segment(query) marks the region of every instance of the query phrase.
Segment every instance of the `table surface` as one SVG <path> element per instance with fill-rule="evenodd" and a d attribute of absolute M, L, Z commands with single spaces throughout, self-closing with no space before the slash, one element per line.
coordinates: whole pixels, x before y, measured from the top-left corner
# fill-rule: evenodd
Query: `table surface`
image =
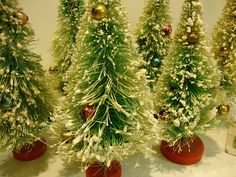
<path fill-rule="evenodd" d="M 160 151 L 155 155 L 151 154 L 147 155 L 138 154 L 129 158 L 129 159 L 122 162 L 122 169 L 123 167 L 122 177 L 236 177 L 236 157 L 229 154 L 225 153 L 225 148 L 227 133 L 227 129 L 213 132 L 208 132 L 206 136 L 200 136 L 204 143 L 205 147 L 205 151 L 204 155 L 202 159 L 199 163 L 193 165 L 185 166 L 180 165 L 172 163 L 167 160 L 161 155 Z M 54 153 L 55 149 L 51 149 L 49 148 L 43 156 L 36 160 L 28 162 L 23 162 L 15 160 L 12 156 L 11 152 L 4 152 L 0 153 L 0 177 L 85 177 L 85 175 L 79 168 L 77 164 L 68 164 L 58 155 Z M 136 165 L 139 164 L 139 167 Z"/>

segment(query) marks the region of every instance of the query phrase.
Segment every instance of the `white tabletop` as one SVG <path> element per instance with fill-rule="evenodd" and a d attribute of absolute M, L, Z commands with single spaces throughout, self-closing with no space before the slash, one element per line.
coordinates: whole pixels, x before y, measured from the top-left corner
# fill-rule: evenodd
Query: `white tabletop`
<path fill-rule="evenodd" d="M 215 132 L 207 133 L 207 136 L 201 136 L 202 139 L 205 145 L 205 153 L 202 159 L 198 164 L 187 166 L 185 166 L 174 164 L 168 161 L 159 153 L 156 155 L 151 154 L 147 156 L 139 154 L 131 157 L 123 162 L 122 163 L 123 172 L 122 177 L 236 177 L 236 157 L 225 153 L 225 146 L 227 134 L 227 130 L 222 130 Z M 27 162 L 23 162 L 15 160 L 10 152 L 0 152 L 0 177 L 85 177 L 85 173 L 81 172 L 77 164 L 66 164 L 59 156 L 54 154 L 55 149 L 48 149 L 44 155 L 38 159 L 33 161 Z M 135 167 L 138 161 L 140 167 Z"/>

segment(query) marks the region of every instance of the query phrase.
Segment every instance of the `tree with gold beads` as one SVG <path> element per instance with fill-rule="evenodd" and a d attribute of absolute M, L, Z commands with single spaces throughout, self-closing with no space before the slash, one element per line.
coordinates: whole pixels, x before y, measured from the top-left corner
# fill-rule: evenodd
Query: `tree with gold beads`
<path fill-rule="evenodd" d="M 160 120 L 160 126 L 164 126 L 159 134 L 162 139 L 161 144 L 161 151 L 167 159 L 173 162 L 183 164 L 192 164 L 200 161 L 204 151 L 204 146 L 201 139 L 196 135 L 220 122 L 230 110 L 224 110 L 225 106 L 223 104 L 225 100 L 224 92 L 220 89 L 220 73 L 215 60 L 210 54 L 207 45 L 202 18 L 202 3 L 197 0 L 185 0 L 183 5 L 182 12 L 176 31 L 170 51 L 163 63 L 163 71 L 157 83 L 158 86 L 155 91 L 155 100 L 157 115 Z"/>
<path fill-rule="evenodd" d="M 143 66 L 148 71 L 147 75 L 149 80 L 149 85 L 152 89 L 155 85 L 157 80 L 161 73 L 161 67 L 163 58 L 165 58 L 168 52 L 168 50 L 171 40 L 172 25 L 171 24 L 171 18 L 169 14 L 169 0 L 148 0 L 147 4 L 141 17 L 140 18 L 138 26 L 136 32 L 136 42 L 138 45 L 138 52 L 142 55 L 145 62 Z"/>
<path fill-rule="evenodd" d="M 58 13 L 58 21 L 57 30 L 55 31 L 52 48 L 54 59 L 55 57 L 56 65 L 49 68 L 49 72 L 54 74 L 59 78 L 57 78 L 59 82 L 58 89 L 63 92 L 63 87 L 66 85 L 67 81 L 65 74 L 70 66 L 71 64 L 71 60 L 74 52 L 74 46 L 76 42 L 76 36 L 79 30 L 80 22 L 82 16 L 84 12 L 84 0 L 60 0 L 59 2 Z"/>
<path fill-rule="evenodd" d="M 144 69 L 140 70 L 140 66 L 143 62 L 142 58 L 137 54 L 132 42 L 128 28 L 126 16 L 120 0 L 89 0 L 85 13 L 81 20 L 81 28 L 78 35 L 73 62 L 67 73 L 67 77 L 71 79 L 66 88 L 68 94 L 62 99 L 62 103 L 56 112 L 54 129 L 56 136 L 62 140 L 59 146 L 58 153 L 66 155 L 69 160 L 77 160 L 81 161 L 83 165 L 87 165 L 86 172 L 87 176 L 106 173 L 109 177 L 109 169 L 117 167 L 117 171 L 111 174 L 121 175 L 120 165 L 119 161 L 130 155 L 145 149 L 145 142 L 149 140 L 152 127 L 152 103 L 147 83 Z M 65 120 L 65 129 L 60 125 L 61 119 Z M 57 125 L 62 128 L 57 129 Z"/>
<path fill-rule="evenodd" d="M 213 40 L 212 43 L 213 45 L 212 50 L 214 54 L 216 60 L 221 71 L 223 76 L 221 80 L 221 84 L 222 86 L 225 90 L 228 96 L 228 99 L 235 102 L 236 94 L 236 39 L 236 0 L 227 0 L 225 6 L 223 10 L 222 16 L 217 23 L 214 28 L 212 36 Z"/>
<path fill-rule="evenodd" d="M 49 112 L 52 110 L 52 99 L 47 87 L 45 84 L 44 71 L 40 63 L 41 61 L 41 57 L 31 51 L 30 43 L 34 40 L 34 33 L 29 23 L 29 18 L 18 5 L 17 1 L 7 0 L 1 0 L 0 5 L 0 82 L 0 149 L 4 150 L 8 149 L 13 151 L 13 155 L 20 160 L 32 160 L 41 155 L 36 148 L 39 148 L 41 153 L 45 152 L 46 146 L 40 137 L 42 132 L 49 122 L 48 121 Z"/>

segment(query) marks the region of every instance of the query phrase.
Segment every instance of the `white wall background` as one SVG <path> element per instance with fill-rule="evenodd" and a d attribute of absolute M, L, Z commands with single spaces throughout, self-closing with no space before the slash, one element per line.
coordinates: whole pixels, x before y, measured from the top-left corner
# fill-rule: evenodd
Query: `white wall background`
<path fill-rule="evenodd" d="M 35 30 L 36 37 L 35 52 L 42 55 L 43 61 L 43 66 L 47 68 L 48 66 L 53 64 L 53 60 L 50 54 L 50 47 L 52 38 L 52 34 L 56 27 L 57 14 L 57 10 L 58 0 L 19 0 L 20 5 L 24 10 L 24 11 L 29 17 L 34 30 Z M 201 0 L 204 5 L 204 16 L 203 16 L 205 23 L 206 27 L 206 31 L 209 36 L 215 23 L 219 17 L 221 13 L 224 6 L 226 0 Z M 140 15 L 145 4 L 145 0 L 124 0 L 124 6 L 126 7 L 128 14 L 128 19 L 129 17 L 131 31 L 133 31 Z M 177 21 L 178 21 L 181 10 L 181 6 L 184 0 L 170 0 L 171 4 L 170 10 L 173 20 L 173 27 L 175 27 Z"/>

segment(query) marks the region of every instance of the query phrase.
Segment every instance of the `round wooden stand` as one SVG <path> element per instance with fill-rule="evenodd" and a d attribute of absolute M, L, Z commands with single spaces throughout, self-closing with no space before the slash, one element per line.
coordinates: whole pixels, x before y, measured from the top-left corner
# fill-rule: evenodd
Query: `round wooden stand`
<path fill-rule="evenodd" d="M 87 169 L 86 170 L 86 177 L 121 177 L 122 170 L 121 165 L 119 161 L 113 160 L 115 161 L 112 161 L 110 166 L 108 167 L 106 167 L 103 163 L 95 162 L 89 165 Z"/>
<path fill-rule="evenodd" d="M 32 144 L 27 144 L 23 146 L 22 147 L 20 150 L 13 150 L 13 155 L 15 159 L 22 161 L 28 161 L 33 160 L 38 158 L 44 154 L 47 148 L 47 146 L 44 142 L 46 141 L 43 139 L 42 140 L 38 140 L 36 141 Z"/>
<path fill-rule="evenodd" d="M 190 147 L 185 143 L 181 145 L 181 147 L 182 151 L 178 152 L 177 147 L 170 147 L 167 141 L 162 140 L 160 146 L 161 153 L 169 160 L 172 162 L 183 165 L 189 165 L 194 164 L 200 161 L 204 152 L 204 145 L 202 141 L 199 137 L 195 135 L 191 144 L 190 143 Z"/>

